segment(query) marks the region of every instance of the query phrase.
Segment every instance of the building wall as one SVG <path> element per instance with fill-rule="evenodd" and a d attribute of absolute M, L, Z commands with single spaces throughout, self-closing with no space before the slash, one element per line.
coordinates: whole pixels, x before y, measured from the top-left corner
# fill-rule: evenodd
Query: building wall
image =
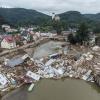
<path fill-rule="evenodd" d="M 1 48 L 12 49 L 10 48 L 15 48 L 16 47 L 16 43 L 15 42 L 11 43 L 9 43 L 4 39 L 1 43 Z"/>

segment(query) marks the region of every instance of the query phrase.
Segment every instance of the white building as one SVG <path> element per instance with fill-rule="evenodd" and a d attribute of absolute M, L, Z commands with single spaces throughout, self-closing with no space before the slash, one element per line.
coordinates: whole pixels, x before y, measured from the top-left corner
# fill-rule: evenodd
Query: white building
<path fill-rule="evenodd" d="M 4 37 L 4 38 L 1 43 L 1 48 L 11 49 L 16 47 L 16 43 L 13 37 L 11 36 L 8 36 Z"/>
<path fill-rule="evenodd" d="M 10 25 L 2 25 L 2 28 L 5 28 L 10 29 Z"/>

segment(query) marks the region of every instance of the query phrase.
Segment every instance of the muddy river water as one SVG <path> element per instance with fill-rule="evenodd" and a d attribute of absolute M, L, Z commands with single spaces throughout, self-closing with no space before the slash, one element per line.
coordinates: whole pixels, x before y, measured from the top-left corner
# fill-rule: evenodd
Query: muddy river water
<path fill-rule="evenodd" d="M 21 88 L 9 94 L 2 98 L 2 100 L 100 100 L 100 88 L 93 83 L 88 83 L 82 80 L 69 79 L 69 78 L 67 79 L 58 80 L 44 79 L 40 80 L 36 85 L 35 83 L 35 86 L 32 92 L 28 92 L 28 87 L 30 86 L 24 86 Z M 58 45 L 58 46 L 62 44 L 63 43 L 58 42 L 54 42 L 52 41 L 50 42 L 49 42 L 40 46 L 37 49 L 36 47 L 36 52 L 34 54 L 34 58 L 39 58 L 45 56 L 47 56 L 49 54 L 55 53 L 55 52 L 52 48 Z"/>
<path fill-rule="evenodd" d="M 33 58 L 41 58 L 49 55 L 50 54 L 56 53 L 55 48 L 56 46 L 57 48 L 61 47 L 62 44 L 64 44 L 64 42 L 57 42 L 51 41 L 46 43 L 42 45 L 41 45 L 36 48 L 34 53 Z"/>
<path fill-rule="evenodd" d="M 29 86 L 25 86 L 18 90 L 10 94 L 8 95 L 10 96 L 6 96 L 1 100 L 100 100 L 100 88 L 98 88 L 95 84 L 91 83 L 86 83 L 85 81 L 81 80 L 68 79 L 62 80 L 51 80 L 47 79 L 49 80 L 43 79 L 45 80 L 41 80 L 37 83 L 32 92 L 29 92 L 27 91 L 28 87 Z"/>

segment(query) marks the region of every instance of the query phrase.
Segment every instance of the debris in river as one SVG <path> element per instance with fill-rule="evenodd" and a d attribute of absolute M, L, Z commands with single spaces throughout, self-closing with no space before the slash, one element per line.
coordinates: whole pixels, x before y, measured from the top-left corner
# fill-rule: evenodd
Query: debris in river
<path fill-rule="evenodd" d="M 40 76 L 30 71 L 28 71 L 26 75 L 27 76 L 37 81 L 39 81 L 40 77 Z"/>
<path fill-rule="evenodd" d="M 82 79 L 85 80 L 87 80 L 89 78 L 92 71 L 93 70 L 89 70 L 85 75 L 83 75 Z"/>
<path fill-rule="evenodd" d="M 32 91 L 34 87 L 34 83 L 33 83 L 29 86 L 28 91 L 31 92 Z"/>
<path fill-rule="evenodd" d="M 8 81 L 5 75 L 1 74 L 0 75 L 0 85 L 1 83 L 0 88 L 1 88 L 7 85 Z"/>

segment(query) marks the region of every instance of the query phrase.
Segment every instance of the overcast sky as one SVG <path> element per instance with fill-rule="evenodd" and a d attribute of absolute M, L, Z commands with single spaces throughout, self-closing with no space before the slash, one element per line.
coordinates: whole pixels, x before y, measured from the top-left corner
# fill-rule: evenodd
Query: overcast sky
<path fill-rule="evenodd" d="M 45 13 L 50 14 L 53 12 L 58 13 L 60 13 L 72 10 L 79 11 L 82 13 L 96 13 L 100 12 L 100 0 L 0 0 L 0 6 L 5 7 L 15 7 L 19 8 L 17 7 L 32 9 L 40 11 Z"/>

